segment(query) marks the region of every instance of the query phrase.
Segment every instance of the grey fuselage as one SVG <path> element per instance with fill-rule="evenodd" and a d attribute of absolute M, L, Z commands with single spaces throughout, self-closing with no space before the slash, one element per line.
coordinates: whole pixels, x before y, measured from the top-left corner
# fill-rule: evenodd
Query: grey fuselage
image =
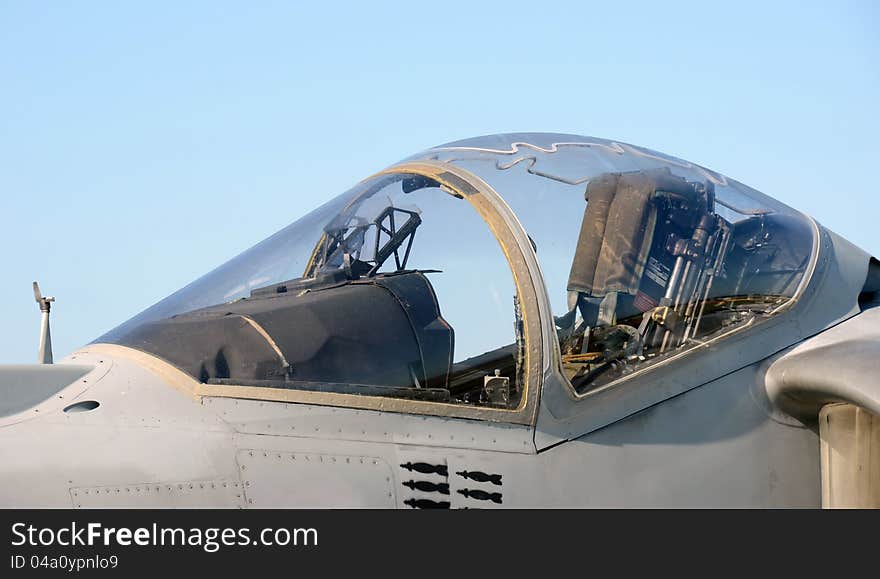
<path fill-rule="evenodd" d="M 529 314 L 530 410 L 508 421 L 503 413 L 431 412 L 430 407 L 382 402 L 348 403 L 349 398 L 289 397 L 287 393 L 206 385 L 167 361 L 138 349 L 111 343 L 89 344 L 54 365 L 0 368 L 0 507 L 263 507 L 482 508 L 537 507 L 832 507 L 828 494 L 828 459 L 823 459 L 820 413 L 830 405 L 847 404 L 880 416 L 880 308 L 874 308 L 876 264 L 868 254 L 813 222 L 818 240 L 809 275 L 794 306 L 759 325 L 704 345 L 618 383 L 579 396 L 561 373 L 560 350 L 538 259 L 510 216 L 511 242 L 523 252 L 511 259 L 520 276 L 532 281 L 525 305 Z"/>

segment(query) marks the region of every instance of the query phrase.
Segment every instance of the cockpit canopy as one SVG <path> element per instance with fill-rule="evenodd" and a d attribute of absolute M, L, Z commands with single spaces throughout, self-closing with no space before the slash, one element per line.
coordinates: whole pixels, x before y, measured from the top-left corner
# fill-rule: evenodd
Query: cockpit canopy
<path fill-rule="evenodd" d="M 519 407 L 524 393 L 525 336 L 517 276 L 525 275 L 499 237 L 498 223 L 487 223 L 485 204 L 506 204 L 518 220 L 507 227 L 522 228 L 538 258 L 553 317 L 542 322 L 555 327 L 564 373 L 574 390 L 582 395 L 733 331 L 756 324 L 788 307 L 798 295 L 817 242 L 809 219 L 749 187 L 689 162 L 621 143 L 571 135 L 516 134 L 482 137 L 432 148 L 372 177 L 99 338 L 160 356 L 204 383 L 322 391 L 510 409 Z M 457 190 L 416 169 L 419 163 L 455 167 L 477 191 L 494 190 L 503 201 Z"/>

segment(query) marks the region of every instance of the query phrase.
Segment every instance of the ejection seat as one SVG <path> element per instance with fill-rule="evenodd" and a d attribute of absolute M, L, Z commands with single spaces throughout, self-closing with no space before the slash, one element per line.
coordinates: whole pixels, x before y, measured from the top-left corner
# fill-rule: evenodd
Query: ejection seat
<path fill-rule="evenodd" d="M 599 373 L 606 372 L 628 356 L 642 356 L 643 348 L 664 347 L 674 326 L 673 320 L 685 316 L 687 298 L 696 289 L 694 271 L 706 265 L 708 258 L 707 248 L 719 226 L 714 211 L 714 191 L 711 184 L 687 181 L 664 169 L 626 173 L 607 173 L 590 180 L 585 193 L 586 207 L 567 286 L 570 311 L 557 320 L 564 362 L 585 364 L 571 377 L 574 383 L 589 383 Z M 578 312 L 583 322 L 576 321 Z"/>

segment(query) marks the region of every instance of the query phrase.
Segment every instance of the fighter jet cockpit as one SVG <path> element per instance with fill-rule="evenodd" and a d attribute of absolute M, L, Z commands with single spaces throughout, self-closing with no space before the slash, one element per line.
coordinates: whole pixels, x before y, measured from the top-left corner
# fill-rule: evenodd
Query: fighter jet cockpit
<path fill-rule="evenodd" d="M 370 178 L 98 339 L 156 355 L 207 385 L 338 393 L 511 410 L 524 402 L 527 342 L 523 311 L 523 278 L 545 291 L 548 308 L 540 321 L 557 337 L 560 370 L 579 397 L 762 322 L 791 305 L 803 289 L 818 240 L 811 220 L 749 187 L 691 163 L 648 150 L 599 139 L 551 134 L 520 134 L 483 137 L 432 148 Z M 451 166 L 469 192 L 433 177 Z M 530 272 L 514 250 L 532 252 L 540 268 Z"/>

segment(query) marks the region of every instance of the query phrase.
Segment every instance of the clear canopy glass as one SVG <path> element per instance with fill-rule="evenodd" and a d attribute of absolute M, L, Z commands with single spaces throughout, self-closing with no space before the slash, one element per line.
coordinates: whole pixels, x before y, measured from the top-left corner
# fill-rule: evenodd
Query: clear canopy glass
<path fill-rule="evenodd" d="M 202 380 L 404 397 L 514 408 L 521 392 L 522 339 L 516 292 L 509 267 L 491 231 L 468 203 L 423 176 L 403 172 L 367 180 L 99 338 L 164 355 Z M 409 158 L 454 164 L 487 182 L 513 210 L 535 248 L 549 296 L 566 376 L 577 391 L 584 393 L 698 345 L 771 317 L 797 298 L 815 248 L 814 228 L 807 218 L 760 192 L 698 165 L 646 149 L 607 140 L 556 134 L 509 134 L 475 138 L 439 146 Z M 194 339 L 202 335 L 226 336 L 220 340 Z M 386 356 L 393 347 L 404 354 Z"/>

